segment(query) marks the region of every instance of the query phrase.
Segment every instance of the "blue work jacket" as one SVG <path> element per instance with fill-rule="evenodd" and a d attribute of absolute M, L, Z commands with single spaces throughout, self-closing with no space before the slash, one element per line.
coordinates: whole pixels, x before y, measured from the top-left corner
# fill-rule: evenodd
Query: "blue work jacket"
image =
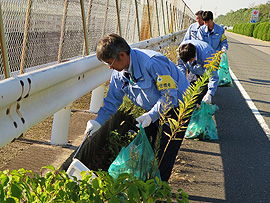
<path fill-rule="evenodd" d="M 215 51 L 220 51 L 221 49 L 228 50 L 228 47 L 227 38 L 224 33 L 224 29 L 220 26 L 215 23 L 214 24 L 214 28 L 210 33 L 207 26 L 205 25 L 201 26 L 198 31 L 197 36 L 199 39 L 200 40 L 207 42 Z"/>
<path fill-rule="evenodd" d="M 189 63 L 184 63 L 179 57 L 178 62 L 178 67 L 186 76 L 186 71 L 188 70 L 193 74 L 201 76 L 205 71 L 205 67 L 203 66 L 207 63 L 206 60 L 208 58 L 213 56 L 211 55 L 215 53 L 215 52 L 211 46 L 205 42 L 198 40 L 186 40 L 181 43 L 178 49 L 179 51 L 180 46 L 184 44 L 190 43 L 194 45 L 196 48 L 196 58 L 195 62 L 191 64 L 188 62 Z M 217 71 L 212 72 L 214 75 L 209 79 L 208 88 L 208 93 L 210 93 L 213 97 L 217 89 L 219 77 L 218 76 Z"/>
<path fill-rule="evenodd" d="M 175 64 L 162 54 L 149 50 L 131 49 L 130 53 L 131 57 L 133 71 L 133 78 L 132 82 L 124 76 L 124 71 L 118 71 L 114 70 L 112 74 L 108 92 L 106 98 L 104 98 L 104 106 L 98 111 L 98 115 L 95 120 L 102 125 L 107 119 L 117 111 L 118 107 L 122 104 L 124 95 L 126 94 L 134 104 L 149 112 L 152 122 L 155 122 L 160 116 L 159 111 L 162 112 L 162 106 L 161 104 L 167 101 L 166 96 L 168 93 L 169 97 L 170 107 L 174 108 L 179 106 L 179 99 L 182 100 L 182 96 L 188 87 L 189 83 L 183 73 L 177 68 Z M 171 84 L 163 84 L 159 76 L 169 76 L 175 84 L 175 88 L 159 89 L 161 88 L 156 85 L 161 83 L 164 87 Z"/>
<path fill-rule="evenodd" d="M 187 30 L 187 31 L 184 37 L 183 41 L 188 40 L 194 39 L 198 39 L 197 34 L 198 31 L 201 26 L 200 26 L 198 22 L 194 22 L 196 23 L 191 24 Z"/>

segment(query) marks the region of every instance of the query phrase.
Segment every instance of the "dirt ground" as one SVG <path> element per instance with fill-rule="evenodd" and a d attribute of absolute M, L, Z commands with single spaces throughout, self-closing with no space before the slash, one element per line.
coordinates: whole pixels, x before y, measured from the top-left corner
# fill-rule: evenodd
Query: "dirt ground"
<path fill-rule="evenodd" d="M 74 102 L 72 109 L 71 121 L 69 131 L 68 144 L 66 147 L 56 146 L 51 146 L 50 143 L 51 130 L 53 117 L 47 119 L 41 123 L 28 130 L 25 134 L 8 145 L 0 149 L 0 170 L 2 171 L 8 169 L 10 170 L 22 168 L 29 169 L 36 173 L 39 173 L 41 167 L 51 164 L 58 168 L 61 165 L 79 145 L 83 139 L 83 134 L 84 128 L 81 127 L 90 119 L 95 117 L 95 115 L 84 112 L 89 108 L 90 94 L 88 94 Z M 217 156 L 219 152 L 219 146 L 218 142 L 206 142 L 195 140 L 184 140 L 175 163 L 174 168 L 169 183 L 173 192 L 177 192 L 178 189 L 182 189 L 189 194 L 191 199 L 190 202 L 215 202 L 216 199 L 225 199 L 222 189 L 223 187 L 223 173 L 222 162 L 220 156 Z M 205 195 L 205 191 L 208 197 L 213 197 L 214 201 L 207 199 L 202 199 Z"/>
<path fill-rule="evenodd" d="M 80 127 L 86 125 L 87 120 L 94 118 L 96 114 L 91 114 L 86 112 L 89 108 L 91 95 L 90 93 L 75 101 L 72 105 L 71 121 L 67 146 L 51 146 L 50 144 L 53 115 L 44 121 L 30 129 L 22 136 L 6 146 L 0 149 L 0 170 L 2 171 L 8 169 L 10 170 L 22 168 L 30 169 L 34 172 L 39 173 L 40 168 L 49 164 L 59 167 L 80 144 L 83 139 L 84 128 Z M 219 153 L 219 144 L 214 142 L 205 142 L 193 140 L 184 140 L 175 163 L 174 168 L 169 183 L 174 193 L 181 188 L 190 195 L 190 202 L 216 202 L 215 199 L 225 199 L 224 195 L 222 191 L 223 177 L 222 161 L 221 161 L 219 156 L 215 156 Z M 208 196 L 213 197 L 213 199 L 203 199 L 206 191 Z M 216 193 L 216 192 L 220 187 L 220 192 Z M 206 153 L 198 153 L 201 151 Z M 215 177 L 213 179 L 213 172 Z"/>

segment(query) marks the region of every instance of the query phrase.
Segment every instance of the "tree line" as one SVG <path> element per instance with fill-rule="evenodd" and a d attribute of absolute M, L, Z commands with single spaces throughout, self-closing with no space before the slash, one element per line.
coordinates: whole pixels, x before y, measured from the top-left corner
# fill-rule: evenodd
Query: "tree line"
<path fill-rule="evenodd" d="M 226 15 L 220 15 L 215 19 L 215 23 L 219 24 L 223 24 L 226 26 L 234 26 L 235 24 L 244 23 L 249 23 L 250 21 L 252 10 L 255 9 L 259 10 L 259 17 L 258 22 L 262 23 L 263 22 L 269 22 L 270 20 L 270 2 L 269 0 L 266 4 L 262 4 L 255 6 L 251 6 L 250 8 L 246 8 L 240 9 L 236 11 L 231 10 L 230 12 L 226 13 Z"/>

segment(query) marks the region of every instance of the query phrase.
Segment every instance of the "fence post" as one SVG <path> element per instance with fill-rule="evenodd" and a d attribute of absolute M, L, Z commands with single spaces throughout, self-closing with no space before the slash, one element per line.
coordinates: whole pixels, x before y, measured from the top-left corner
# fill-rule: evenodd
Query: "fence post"
<path fill-rule="evenodd" d="M 89 0 L 89 4 L 87 16 L 86 21 L 86 29 L 89 27 L 90 19 L 92 4 L 92 0 Z M 84 43 L 83 52 L 83 57 L 85 55 L 86 49 L 85 45 Z"/>
<path fill-rule="evenodd" d="M 167 14 L 168 28 L 168 32 L 170 32 L 170 28 L 169 15 L 168 6 L 168 2 L 166 0 L 166 8 Z"/>
<path fill-rule="evenodd" d="M 184 8 L 183 13 L 181 27 L 181 31 L 183 28 L 184 20 L 185 16 L 185 12 L 186 4 L 184 2 Z"/>
<path fill-rule="evenodd" d="M 126 39 L 127 37 L 127 32 L 129 24 L 129 18 L 130 14 L 131 2 L 133 1 L 129 1 L 129 3 L 127 17 L 126 25 L 125 30 L 125 34 L 124 35 Z"/>
<path fill-rule="evenodd" d="M 5 35 L 3 22 L 2 13 L 2 8 L 1 10 L 2 5 L 0 2 L 0 30 L 1 38 L 0 36 L 1 44 L 1 50 L 3 63 L 4 69 L 5 78 L 9 78 L 10 76 L 10 69 L 8 60 L 7 51 Z"/>
<path fill-rule="evenodd" d="M 107 19 L 108 5 L 108 1 L 110 0 L 106 0 L 105 9 L 104 16 L 103 27 L 102 32 L 102 36 L 104 36 L 105 32 L 106 23 Z"/>
<path fill-rule="evenodd" d="M 160 29 L 159 22 L 158 9 L 157 0 L 153 0 L 155 1 L 156 10 L 157 20 L 158 31 L 160 37 Z"/>
<path fill-rule="evenodd" d="M 64 7 L 63 17 L 62 20 L 61 33 L 59 45 L 58 55 L 58 59 L 57 63 L 60 63 L 61 62 L 62 52 L 63 45 L 64 39 L 65 30 L 66 20 L 67 11 L 68 3 L 69 0 L 65 0 Z"/>
<path fill-rule="evenodd" d="M 173 29 L 174 24 L 173 19 L 173 15 L 172 6 L 170 3 L 170 9 L 171 19 L 170 30 L 171 34 L 174 30 Z"/>
<path fill-rule="evenodd" d="M 164 11 L 164 7 L 163 0 L 161 0 L 162 2 L 162 10 L 163 18 L 164 32 L 165 36 L 167 34 L 166 29 L 165 16 Z"/>
<path fill-rule="evenodd" d="M 90 106 L 89 112 L 90 111 L 92 113 L 97 113 L 100 108 L 103 104 L 104 93 L 105 89 L 105 85 L 103 83 L 102 85 L 98 87 L 92 91 Z"/>
<path fill-rule="evenodd" d="M 69 126 L 70 117 L 71 111 L 71 104 L 59 111 L 54 114 L 51 136 L 51 144 L 56 145 L 65 145 L 67 142 Z M 67 7 L 68 7 L 69 0 L 65 0 L 63 14 L 61 30 L 61 34 L 60 38 L 58 54 L 58 59 L 57 63 L 60 63 L 61 61 L 63 44 L 64 40 L 64 36 L 66 23 Z"/>
<path fill-rule="evenodd" d="M 25 55 L 27 42 L 28 38 L 29 24 L 31 12 L 32 0 L 28 0 L 28 4 L 27 9 L 25 25 L 24 36 L 23 41 L 22 52 L 21 59 L 20 70 L 20 74 L 23 74 L 24 70 L 25 62 Z"/>
<path fill-rule="evenodd" d="M 152 27 L 151 23 L 150 10 L 149 0 L 147 0 L 147 5 L 148 13 L 148 17 L 150 29 L 150 36 L 152 39 Z"/>
<path fill-rule="evenodd" d="M 120 17 L 120 13 L 119 9 L 118 0 L 115 0 L 116 4 L 117 15 L 118 25 L 119 31 L 119 35 L 122 36 L 121 29 Z"/>
<path fill-rule="evenodd" d="M 84 0 L 80 0 L 81 7 L 82 21 L 83 25 L 84 37 L 84 42 L 86 43 L 84 43 L 86 55 L 89 55 L 89 51 L 88 38 L 86 27 L 86 22 L 85 13 L 84 4 Z M 83 53 L 84 55 L 84 50 Z"/>
<path fill-rule="evenodd" d="M 137 0 L 135 0 L 135 4 L 136 14 L 137 23 L 138 33 L 139 41 L 141 41 L 140 30 L 139 22 L 138 9 Z"/>

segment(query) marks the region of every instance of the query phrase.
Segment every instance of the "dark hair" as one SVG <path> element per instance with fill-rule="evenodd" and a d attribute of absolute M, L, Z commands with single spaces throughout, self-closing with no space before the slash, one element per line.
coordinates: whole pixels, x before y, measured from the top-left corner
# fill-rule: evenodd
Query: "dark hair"
<path fill-rule="evenodd" d="M 202 10 L 200 10 L 196 12 L 195 15 L 201 15 L 201 17 L 204 11 Z"/>
<path fill-rule="evenodd" d="M 180 46 L 179 51 L 179 55 L 181 60 L 185 63 L 186 63 L 190 60 L 196 56 L 196 48 L 193 44 L 189 43 L 185 44 L 184 44 Z"/>
<path fill-rule="evenodd" d="M 97 46 L 96 53 L 98 60 L 105 60 L 114 58 L 118 58 L 120 52 L 126 52 L 128 56 L 130 53 L 130 47 L 126 41 L 125 40 L 125 39 L 116 34 L 110 34 L 100 39 Z"/>
<path fill-rule="evenodd" d="M 202 17 L 203 21 L 207 21 L 206 22 L 210 20 L 213 20 L 213 13 L 210 11 L 204 11 L 202 15 Z"/>

